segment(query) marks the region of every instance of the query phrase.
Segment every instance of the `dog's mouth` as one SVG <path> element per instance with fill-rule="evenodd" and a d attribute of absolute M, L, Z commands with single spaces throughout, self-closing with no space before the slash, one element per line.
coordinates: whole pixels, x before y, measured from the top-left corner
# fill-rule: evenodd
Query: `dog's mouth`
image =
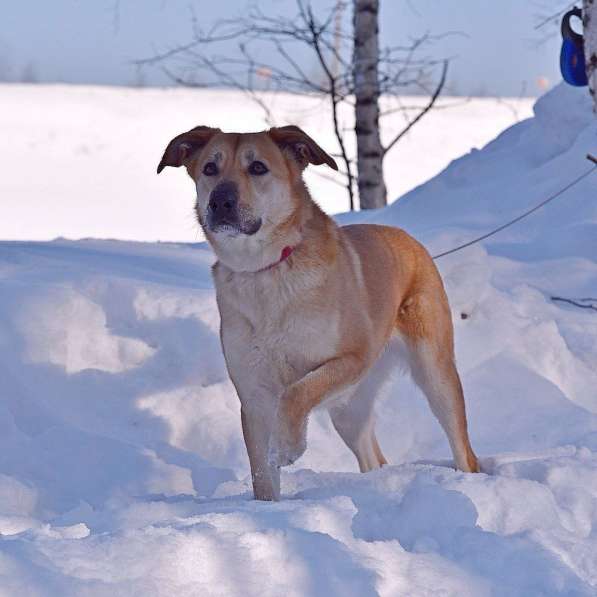
<path fill-rule="evenodd" d="M 231 236 L 236 236 L 240 234 L 251 236 L 257 233 L 262 226 L 262 222 L 261 218 L 240 221 L 242 220 L 222 218 L 213 218 L 207 217 L 207 225 L 210 231 L 214 233 L 225 233 Z"/>
<path fill-rule="evenodd" d="M 242 227 L 240 231 L 244 234 L 251 236 L 257 233 L 261 227 L 262 223 L 261 217 L 257 219 L 247 222 L 243 229 Z"/>

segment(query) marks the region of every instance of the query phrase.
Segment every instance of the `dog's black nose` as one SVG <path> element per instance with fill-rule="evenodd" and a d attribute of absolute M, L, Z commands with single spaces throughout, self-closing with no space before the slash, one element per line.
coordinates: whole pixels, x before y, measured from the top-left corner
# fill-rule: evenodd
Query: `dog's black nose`
<path fill-rule="evenodd" d="M 219 218 L 229 218 L 235 215 L 238 202 L 238 188 L 235 183 L 228 181 L 222 181 L 211 192 L 208 205 L 209 210 L 213 215 Z"/>

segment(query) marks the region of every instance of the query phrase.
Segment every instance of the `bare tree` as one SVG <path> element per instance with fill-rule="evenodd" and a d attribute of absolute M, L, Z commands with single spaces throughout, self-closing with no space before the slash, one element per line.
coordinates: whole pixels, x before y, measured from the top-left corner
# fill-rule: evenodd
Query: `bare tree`
<path fill-rule="evenodd" d="M 583 25 L 584 45 L 586 65 L 586 70 L 589 86 L 589 91 L 593 100 L 593 110 L 597 115 L 597 2 L 594 0 L 583 0 Z"/>
<path fill-rule="evenodd" d="M 354 209 L 357 179 L 361 209 L 379 207 L 387 203 L 382 167 L 384 157 L 434 105 L 446 81 L 447 62 L 418 56 L 421 49 L 435 38 L 427 34 L 404 45 L 378 49 L 378 0 L 354 0 L 354 17 L 355 37 L 342 31 L 342 14 L 348 3 L 337 0 L 325 14 L 318 16 L 309 0 L 296 0 L 297 14 L 291 18 L 264 14 L 256 4 L 252 7 L 247 17 L 219 21 L 208 30 L 203 30 L 194 18 L 192 41 L 136 62 L 140 66 L 159 65 L 172 81 L 185 86 L 222 86 L 240 90 L 263 109 L 265 122 L 271 125 L 276 124 L 272 104 L 273 93 L 280 91 L 308 94 L 326 101 L 330 107 L 331 123 L 338 146 L 336 156 L 341 163 L 339 182 L 347 191 L 350 209 Z M 429 96 L 429 100 L 412 118 L 406 117 L 409 112 L 399 103 L 380 112 L 379 101 L 381 96 L 395 98 L 407 88 Z M 380 136 L 380 119 L 398 111 L 403 111 L 407 123 L 383 147 Z M 346 106 L 355 112 L 354 127 L 342 119 Z M 216 53 L 214 49 L 232 42 L 236 43 L 235 52 Z M 351 155 L 349 139 L 352 130 L 356 135 L 357 157 Z M 442 67 L 439 82 L 431 85 L 433 71 L 438 66 Z M 200 84 L 194 83 L 197 73 L 201 73 Z"/>
<path fill-rule="evenodd" d="M 353 19 L 354 43 L 353 66 L 353 76 L 355 100 L 355 132 L 357 139 L 357 165 L 359 198 L 361 208 L 376 208 L 384 206 L 387 202 L 387 196 L 383 173 L 383 156 L 384 152 L 379 131 L 379 119 L 380 109 L 379 105 L 380 87 L 378 65 L 380 57 L 378 36 L 379 32 L 378 20 L 379 6 L 378 0 L 354 0 Z"/>

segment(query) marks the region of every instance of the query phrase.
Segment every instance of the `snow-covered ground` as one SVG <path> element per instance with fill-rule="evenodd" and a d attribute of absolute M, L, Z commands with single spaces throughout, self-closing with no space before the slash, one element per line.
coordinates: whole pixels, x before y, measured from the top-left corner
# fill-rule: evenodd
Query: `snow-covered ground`
<path fill-rule="evenodd" d="M 33 240 L 96 238 L 113 238 L 142 241 L 203 241 L 192 215 L 193 183 L 185 176 L 168 171 L 157 177 L 155 169 L 170 138 L 201 123 L 232 131 L 249 131 L 267 128 L 260 107 L 237 92 L 181 89 L 145 89 L 50 85 L 0 85 L 0 117 L 2 172 L 0 179 L 0 209 L 10 204 L 10 217 L 0 217 L 0 239 Z M 532 100 L 444 98 L 388 155 L 387 180 L 390 196 L 396 198 L 438 173 L 454 158 L 490 141 L 504 128 L 531 114 Z M 327 104 L 314 98 L 280 94 L 272 100 L 277 124 L 298 124 L 312 134 L 329 151 L 336 151 Z M 345 191 L 313 170 L 306 175 L 314 194 L 329 213 L 345 212 L 349 207 Z M 405 125 L 402 113 L 388 116 L 384 130 L 389 139 Z M 425 105 L 425 98 L 404 98 L 403 103 L 410 107 Z M 342 125 L 351 126 L 351 113 L 342 113 Z"/>
<path fill-rule="evenodd" d="M 466 475 L 450 468 L 448 444 L 418 390 L 399 374 L 384 389 L 378 408 L 380 442 L 392 465 L 362 476 L 323 412 L 311 417 L 308 453 L 283 475 L 283 501 L 275 504 L 252 502 L 237 401 L 219 350 L 218 317 L 209 272 L 212 256 L 205 244 L 160 244 L 107 241 L 2 242 L 0 250 L 0 597 L 207 596 L 480 596 L 595 595 L 597 591 L 597 314 L 551 301 L 550 296 L 597 297 L 597 176 L 596 172 L 533 217 L 476 246 L 438 261 L 447 287 L 455 320 L 457 355 L 467 400 L 472 443 L 482 459 L 484 474 Z M 477 235 L 532 206 L 590 167 L 584 155 L 597 150 L 597 127 L 585 91 L 560 86 L 538 101 L 534 117 L 510 128 L 479 152 L 474 150 L 382 212 L 339 216 L 340 221 L 374 221 L 402 226 L 422 240 L 434 254 Z M 73 206 L 72 182 L 81 180 L 81 211 L 103 186 L 125 181 L 126 160 L 94 145 L 84 168 L 94 164 L 94 177 L 79 180 L 77 157 L 48 141 L 47 162 L 60 152 L 70 156 L 71 171 L 55 172 Z M 132 164 L 144 155 L 146 173 L 126 186 L 126 196 L 108 197 L 114 218 L 127 218 L 127 200 L 148 190 L 156 156 L 132 137 L 125 146 Z M 35 173 L 49 166 L 30 162 L 26 182 L 13 180 L 15 197 L 43 191 Z M 186 116 L 176 113 L 155 124 L 158 138 L 185 127 Z M 40 198 L 35 205 L 47 210 L 48 229 L 30 235 L 55 234 L 57 207 Z M 192 189 L 183 183 L 169 198 L 189 210 Z M 95 134 L 109 135 L 113 106 L 106 100 L 104 121 L 93 124 Z M 85 137 L 85 128 L 75 112 L 70 137 Z M 145 91 L 157 107 L 167 91 Z M 13 212 L 2 197 L 2 229 Z M 140 127 L 134 101 L 126 110 Z M 40 139 L 30 141 L 35 156 L 41 156 Z M 147 223 L 136 202 L 137 227 Z M 173 171 L 164 180 L 184 177 Z"/>

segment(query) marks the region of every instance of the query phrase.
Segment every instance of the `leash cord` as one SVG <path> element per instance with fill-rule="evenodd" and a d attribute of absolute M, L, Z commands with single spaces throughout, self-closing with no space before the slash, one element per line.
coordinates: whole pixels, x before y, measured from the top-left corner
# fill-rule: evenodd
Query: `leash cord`
<path fill-rule="evenodd" d="M 545 205 L 558 197 L 577 184 L 582 180 L 597 170 L 597 164 L 577 177 L 571 182 L 544 200 L 540 203 L 512 220 L 481 236 L 456 247 L 433 256 L 432 259 L 435 260 L 447 255 L 454 253 L 468 247 L 494 235 L 525 218 Z M 590 161 L 594 161 L 591 157 L 587 156 Z"/>

